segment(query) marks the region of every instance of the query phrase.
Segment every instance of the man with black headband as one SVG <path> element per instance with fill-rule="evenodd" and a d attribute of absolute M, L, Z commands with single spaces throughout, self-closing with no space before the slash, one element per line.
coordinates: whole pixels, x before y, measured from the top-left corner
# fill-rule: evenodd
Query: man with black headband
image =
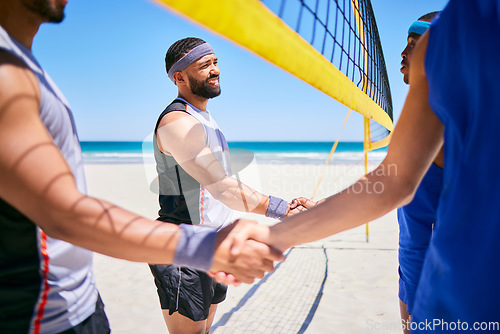
<path fill-rule="evenodd" d="M 409 333 L 409 324 L 411 320 L 412 307 L 423 264 L 437 216 L 437 210 L 443 182 L 443 153 L 441 149 L 419 186 L 411 203 L 398 209 L 397 213 L 399 225 L 399 248 L 398 252 L 399 266 L 399 302 L 404 333 Z M 431 12 L 421 17 L 416 21 L 412 23 L 408 30 L 407 45 L 401 54 L 401 70 L 404 82 L 408 85 L 412 52 L 419 39 L 427 30 L 430 26 L 431 22 L 439 12 Z"/>
<path fill-rule="evenodd" d="M 247 186 L 232 176 L 228 146 L 223 134 L 207 108 L 208 100 L 220 94 L 218 60 L 211 46 L 200 38 L 185 38 L 172 44 L 166 54 L 165 62 L 168 76 L 178 89 L 178 96 L 160 115 L 154 131 L 154 151 L 159 180 L 160 194 L 159 199 L 160 205 L 159 220 L 170 222 L 207 226 L 209 228 L 219 229 L 232 222 L 232 210 L 256 213 L 279 219 L 299 211 L 295 204 L 292 208 L 287 202 L 279 198 L 264 195 Z M 205 273 L 188 267 L 151 265 L 151 270 L 154 275 L 166 324 L 170 333 L 208 333 L 215 314 L 217 304 L 225 299 L 226 287 L 217 283 Z"/>

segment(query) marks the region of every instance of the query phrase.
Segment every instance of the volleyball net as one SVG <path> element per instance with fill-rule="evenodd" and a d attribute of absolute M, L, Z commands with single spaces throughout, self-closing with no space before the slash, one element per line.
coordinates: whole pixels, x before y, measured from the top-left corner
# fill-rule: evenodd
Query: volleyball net
<path fill-rule="evenodd" d="M 369 0 L 214 0 L 208 1 L 186 0 L 154 0 L 175 12 L 225 37 L 297 77 L 365 117 L 365 147 L 367 151 L 386 146 L 389 141 L 393 126 L 392 102 L 385 62 L 373 11 Z"/>

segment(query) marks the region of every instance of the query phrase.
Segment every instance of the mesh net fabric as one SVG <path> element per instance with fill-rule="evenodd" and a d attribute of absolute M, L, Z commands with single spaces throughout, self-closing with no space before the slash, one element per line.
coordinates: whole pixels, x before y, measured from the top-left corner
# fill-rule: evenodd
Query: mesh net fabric
<path fill-rule="evenodd" d="M 369 0 L 262 0 L 264 4 L 343 73 L 375 102 L 393 119 L 392 100 L 386 67 L 373 10 Z M 390 131 L 376 122 L 370 121 L 371 142 L 374 142 L 385 138 Z"/>

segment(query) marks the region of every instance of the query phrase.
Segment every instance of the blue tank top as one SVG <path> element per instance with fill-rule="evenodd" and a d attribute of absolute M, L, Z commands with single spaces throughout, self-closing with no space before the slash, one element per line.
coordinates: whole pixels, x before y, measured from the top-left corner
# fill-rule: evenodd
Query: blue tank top
<path fill-rule="evenodd" d="M 425 69 L 429 87 L 429 103 L 444 125 L 444 170 L 443 189 L 438 210 L 438 221 L 429 247 L 415 301 L 413 319 L 418 322 L 435 319 L 467 322 L 470 332 L 475 321 L 500 321 L 500 259 L 500 181 L 498 174 L 500 159 L 497 136 L 500 123 L 499 101 L 500 93 L 500 66 L 498 60 L 500 53 L 500 0 L 451 0 L 438 19 L 431 25 L 425 64 Z M 452 332 L 442 327 L 433 328 L 434 332 Z M 492 333 L 497 331 L 483 330 L 476 333 Z M 428 327 L 422 332 L 430 332 Z"/>
<path fill-rule="evenodd" d="M 399 226 L 399 248 L 398 252 L 400 280 L 399 283 L 399 297 L 407 306 L 407 312 L 413 313 L 413 304 L 423 264 L 437 217 L 437 210 L 442 187 L 443 169 L 432 163 L 417 190 L 411 203 L 398 209 L 397 214 Z"/>
<path fill-rule="evenodd" d="M 63 331 L 80 323 L 94 312 L 97 299 L 97 293 L 92 268 L 92 252 L 63 241 L 51 238 L 26 217 L 0 198 L 0 240 L 2 246 L 0 252 L 0 333 L 54 333 Z M 41 94 L 40 118 L 68 163 L 74 175 L 79 192 L 86 193 L 86 188 L 81 150 L 72 114 L 68 103 L 62 94 L 33 56 L 31 51 L 9 36 L 4 29 L 0 26 L 0 48 L 18 57 L 31 69 L 38 79 Z"/>

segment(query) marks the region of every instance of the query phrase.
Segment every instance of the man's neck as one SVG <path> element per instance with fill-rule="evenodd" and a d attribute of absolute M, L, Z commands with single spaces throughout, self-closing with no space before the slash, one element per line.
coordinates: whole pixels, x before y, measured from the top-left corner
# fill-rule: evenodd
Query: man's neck
<path fill-rule="evenodd" d="M 31 50 L 33 39 L 37 32 L 42 22 L 41 18 L 27 9 L 18 1 L 0 1 L 0 25 L 6 30 L 9 35 L 26 47 Z"/>
<path fill-rule="evenodd" d="M 192 105 L 200 110 L 205 111 L 206 111 L 207 103 L 208 103 L 208 99 L 192 94 L 181 94 L 180 91 L 178 95 L 181 99 L 182 98 Z"/>

